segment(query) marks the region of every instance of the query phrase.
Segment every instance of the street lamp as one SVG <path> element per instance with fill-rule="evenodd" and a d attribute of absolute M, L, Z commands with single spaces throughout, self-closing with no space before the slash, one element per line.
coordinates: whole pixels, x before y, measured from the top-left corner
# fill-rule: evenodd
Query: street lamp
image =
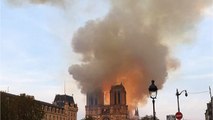
<path fill-rule="evenodd" d="M 149 85 L 149 90 L 150 98 L 152 98 L 153 106 L 153 112 L 154 120 L 156 120 L 156 118 L 155 113 L 156 115 L 155 110 L 155 100 L 157 96 L 157 92 L 158 88 L 157 87 L 154 83 L 156 81 L 152 80 L 151 83 L 150 87 Z"/>
<path fill-rule="evenodd" d="M 177 102 L 178 108 L 178 112 L 180 112 L 179 99 L 179 95 L 181 95 L 184 91 L 185 93 L 186 98 L 188 95 L 188 94 L 186 90 L 182 90 L 180 93 L 177 88 L 176 90 Z"/>

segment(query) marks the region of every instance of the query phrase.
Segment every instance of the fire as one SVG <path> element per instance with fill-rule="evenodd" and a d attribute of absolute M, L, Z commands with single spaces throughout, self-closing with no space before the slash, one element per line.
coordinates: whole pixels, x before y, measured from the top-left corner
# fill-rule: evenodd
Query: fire
<path fill-rule="evenodd" d="M 184 0 L 173 2 L 175 1 L 163 0 L 159 1 L 153 0 L 144 1 L 138 0 L 111 0 L 111 8 L 108 14 L 101 20 L 89 20 L 84 27 L 79 28 L 73 36 L 72 43 L 74 51 L 82 56 L 81 64 L 72 65 L 69 70 L 70 74 L 72 74 L 74 79 L 78 81 L 82 93 L 86 93 L 94 90 L 95 89 L 102 89 L 103 91 L 109 91 L 112 85 L 121 83 L 125 86 L 127 95 L 127 102 L 130 109 L 135 107 L 139 104 L 145 104 L 148 93 L 148 88 L 151 80 L 155 80 L 157 87 L 161 89 L 166 80 L 170 70 L 176 70 L 180 65 L 178 60 L 173 56 L 171 50 L 179 43 L 185 43 L 182 41 L 186 41 L 191 37 L 186 37 L 187 33 L 192 33 L 197 23 L 201 18 L 201 14 L 200 14 L 204 7 L 198 7 L 198 5 L 207 7 L 211 2 L 211 0 Z M 109 104 L 109 93 L 105 92 L 105 103 Z"/>
<path fill-rule="evenodd" d="M 103 86 L 105 100 L 105 104 L 109 104 L 110 97 L 110 93 L 109 92 L 112 85 L 119 84 L 123 84 L 126 90 L 127 96 L 127 103 L 129 107 L 130 110 L 132 110 L 136 107 L 134 106 L 138 106 L 140 102 L 140 105 L 146 103 L 146 99 L 148 94 L 148 87 L 147 89 L 148 84 L 143 84 L 146 83 L 150 83 L 150 79 L 149 79 L 148 75 L 145 74 L 145 72 L 141 72 L 141 70 L 142 68 L 135 67 L 134 69 L 130 69 L 127 71 L 121 71 L 123 72 L 119 74 L 116 79 L 108 80 L 107 79 L 107 83 L 104 83 Z M 146 81 L 148 82 L 143 82 Z"/>
<path fill-rule="evenodd" d="M 104 91 L 109 91 L 112 85 L 121 83 L 125 86 L 127 94 L 127 102 L 130 108 L 130 109 L 135 106 L 146 103 L 146 99 L 148 94 L 148 87 L 152 79 L 156 80 L 156 84 L 160 90 L 167 79 L 168 71 L 177 69 L 180 65 L 178 60 L 173 56 L 171 51 L 180 43 L 186 43 L 192 40 L 192 35 L 194 38 L 197 24 L 202 19 L 202 12 L 208 7 L 212 5 L 212 0 L 178 0 L 174 1 L 170 0 L 110 0 L 111 7 L 106 16 L 101 19 L 87 21 L 85 25 L 77 30 L 73 35 L 72 42 L 73 51 L 82 56 L 81 63 L 73 65 L 69 68 L 69 72 L 78 83 L 82 93 L 85 94 L 96 89 L 101 89 Z M 39 4 L 46 4 L 58 6 L 65 6 L 70 5 L 66 8 L 71 8 L 74 3 L 79 1 L 61 0 L 7 0 L 9 4 L 18 5 L 22 5 L 22 3 Z M 109 92 L 105 92 L 105 104 L 109 104 Z M 72 9 L 62 9 L 65 10 L 74 10 Z M 86 6 L 90 8 L 95 6 Z M 74 17 L 65 17 L 69 19 Z M 65 12 L 66 14 L 73 12 Z M 73 14 L 69 14 L 69 16 L 73 16 Z"/>

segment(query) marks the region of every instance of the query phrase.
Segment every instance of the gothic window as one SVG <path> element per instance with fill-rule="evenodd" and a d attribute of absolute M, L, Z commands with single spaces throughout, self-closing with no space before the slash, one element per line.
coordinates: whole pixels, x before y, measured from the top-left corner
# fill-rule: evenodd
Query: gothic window
<path fill-rule="evenodd" d="M 118 104 L 122 103 L 121 102 L 121 98 L 120 91 L 118 91 Z"/>
<path fill-rule="evenodd" d="M 93 97 L 90 98 L 91 105 L 93 105 Z"/>
<path fill-rule="evenodd" d="M 97 105 L 98 104 L 97 99 L 97 95 L 95 98 L 95 105 Z"/>
<path fill-rule="evenodd" d="M 116 90 L 114 93 L 114 104 L 116 104 Z"/>

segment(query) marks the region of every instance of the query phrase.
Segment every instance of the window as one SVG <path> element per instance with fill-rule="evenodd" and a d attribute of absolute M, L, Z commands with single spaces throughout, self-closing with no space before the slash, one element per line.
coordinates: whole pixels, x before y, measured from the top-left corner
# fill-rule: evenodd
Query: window
<path fill-rule="evenodd" d="M 95 105 L 99 104 L 97 102 L 97 95 L 95 98 Z"/>
<path fill-rule="evenodd" d="M 120 91 L 118 91 L 118 104 L 122 103 L 121 102 L 121 98 Z"/>
<path fill-rule="evenodd" d="M 90 103 L 92 104 L 89 105 L 93 105 L 93 97 L 91 95 L 90 99 Z"/>
<path fill-rule="evenodd" d="M 114 104 L 116 104 L 116 90 L 114 93 Z"/>

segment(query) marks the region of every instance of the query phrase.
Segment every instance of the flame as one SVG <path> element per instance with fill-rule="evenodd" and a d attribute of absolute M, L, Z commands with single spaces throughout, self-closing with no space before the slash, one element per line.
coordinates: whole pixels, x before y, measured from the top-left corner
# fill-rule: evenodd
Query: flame
<path fill-rule="evenodd" d="M 86 93 L 95 89 L 102 89 L 105 93 L 105 103 L 109 103 L 109 91 L 111 86 L 122 82 L 126 89 L 127 103 L 130 109 L 137 106 L 138 104 L 142 105 L 146 103 L 146 99 L 148 95 L 148 88 L 151 80 L 155 80 L 156 86 L 161 89 L 167 78 L 168 72 L 171 70 L 176 70 L 180 65 L 178 60 L 173 56 L 171 51 L 173 50 L 174 46 L 180 43 L 185 43 L 191 40 L 191 36 L 194 36 L 195 28 L 201 17 L 201 13 L 205 7 L 209 7 L 211 0 L 181 0 L 177 1 L 165 0 L 147 0 L 143 1 L 139 0 L 111 0 L 111 8 L 106 16 L 100 20 L 90 20 L 73 35 L 72 42 L 74 51 L 82 56 L 82 63 L 73 65 L 69 69 L 70 74 L 72 74 L 74 79 L 78 81 L 82 93 Z"/>
<path fill-rule="evenodd" d="M 142 105 L 146 103 L 146 99 L 148 94 L 148 89 L 147 85 L 148 87 L 150 85 L 144 83 L 149 83 L 150 79 L 149 79 L 148 75 L 144 74 L 147 72 L 141 72 L 142 68 L 136 67 L 134 68 L 127 70 L 129 71 L 124 71 L 118 75 L 116 79 L 109 80 L 108 79 L 106 84 L 106 81 L 103 85 L 103 88 L 105 100 L 104 104 L 109 104 L 110 100 L 110 90 L 112 85 L 119 84 L 123 84 L 126 90 L 127 104 L 128 105 L 130 110 L 132 110 L 136 107 L 134 106 Z M 146 91 L 147 91 L 147 92 L 143 92 Z M 146 81 L 148 82 L 145 82 Z"/>

